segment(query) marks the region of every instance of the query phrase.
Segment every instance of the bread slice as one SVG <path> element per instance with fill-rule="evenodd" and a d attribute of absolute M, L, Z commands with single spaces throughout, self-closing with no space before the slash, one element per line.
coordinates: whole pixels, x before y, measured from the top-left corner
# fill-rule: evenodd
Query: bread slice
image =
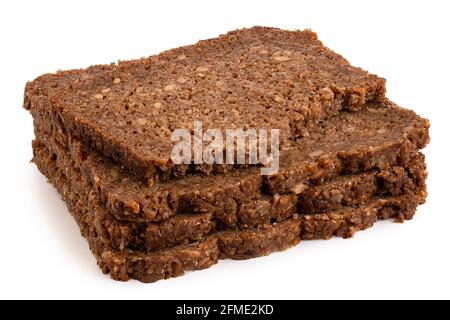
<path fill-rule="evenodd" d="M 383 79 L 351 66 L 344 58 L 325 47 L 311 31 L 286 31 L 273 28 L 255 27 L 234 31 L 222 36 L 192 45 L 174 49 L 143 59 L 43 75 L 26 85 L 24 107 L 42 112 L 48 111 L 64 128 L 68 133 L 127 167 L 130 172 L 153 183 L 155 177 L 162 179 L 173 176 L 182 176 L 191 171 L 213 172 L 211 166 L 173 165 L 170 157 L 173 146 L 170 137 L 175 129 L 192 129 L 195 120 L 202 121 L 204 129 L 227 129 L 232 128 L 281 129 L 281 144 L 288 144 L 293 139 L 305 135 L 305 126 L 336 114 L 343 109 L 360 109 L 368 102 L 378 100 L 384 96 L 385 83 Z M 217 170 L 225 170 L 220 164 Z"/>
<path fill-rule="evenodd" d="M 251 199 L 229 210 L 217 210 L 204 213 L 176 215 L 159 223 L 153 223 L 125 221 L 119 221 L 111 217 L 102 205 L 98 193 L 93 189 L 91 184 L 67 155 L 61 154 L 62 150 L 55 151 L 48 148 L 38 141 L 34 143 L 34 156 L 42 158 L 48 157 L 50 163 L 55 163 L 58 168 L 64 168 L 63 174 L 69 185 L 71 192 L 78 195 L 93 216 L 97 233 L 109 240 L 115 249 L 120 250 L 126 248 L 148 252 L 189 242 L 202 239 L 209 235 L 223 230 L 246 229 L 283 221 L 297 214 L 310 214 L 342 209 L 346 206 L 353 206 L 363 204 L 376 196 L 397 196 L 405 194 L 417 194 L 421 203 L 425 200 L 426 193 L 421 194 L 421 190 L 425 190 L 426 171 L 423 154 L 416 154 L 404 167 L 396 166 L 382 170 L 373 170 L 356 174 L 340 176 L 323 184 L 307 188 L 298 196 L 294 194 L 288 195 L 278 195 L 274 197 L 265 196 L 255 199 Z"/>
<path fill-rule="evenodd" d="M 64 132 L 55 122 L 50 121 L 42 114 L 33 112 L 36 132 L 44 144 L 55 150 L 66 148 L 70 150 L 70 156 L 89 180 L 100 197 L 102 206 L 117 219 L 124 220 L 153 222 L 162 221 L 176 214 L 201 213 L 216 211 L 230 212 L 249 199 L 254 199 L 266 195 L 271 195 L 270 201 L 278 203 L 279 194 L 291 194 L 294 198 L 302 194 L 307 188 L 344 174 L 391 167 L 396 165 L 404 166 L 418 150 L 424 147 L 428 141 L 428 121 L 417 116 L 414 112 L 400 108 L 389 102 L 371 104 L 359 112 L 343 112 L 323 122 L 309 131 L 309 136 L 296 142 L 295 147 L 284 149 L 281 155 L 280 171 L 273 176 L 261 176 L 258 168 L 248 168 L 230 171 L 229 173 L 206 176 L 193 174 L 181 179 L 157 183 L 152 187 L 148 187 L 145 182 L 135 178 L 119 165 L 98 153 L 84 150 L 82 143 Z M 307 205 L 313 206 L 319 203 L 315 202 Z M 68 154 L 63 149 L 61 155 Z"/>
<path fill-rule="evenodd" d="M 88 240 L 91 249 L 97 259 L 98 264 L 103 271 L 110 274 L 113 279 L 124 281 L 135 279 L 145 282 L 153 282 L 158 280 L 183 275 L 186 270 L 198 270 L 207 268 L 217 263 L 219 259 L 246 259 L 266 255 L 272 252 L 284 250 L 297 244 L 302 239 L 327 239 L 333 236 L 350 237 L 356 232 L 370 227 L 379 219 L 395 218 L 398 222 L 407 219 L 411 219 L 420 200 L 415 194 L 409 194 L 393 197 L 375 197 L 365 204 L 319 214 L 296 215 L 282 222 L 251 229 L 218 232 L 192 243 L 150 253 L 146 253 L 127 249 L 121 250 L 115 249 L 110 240 L 98 233 L 94 223 L 95 218 L 79 196 L 71 190 L 70 183 L 66 178 L 63 170 L 59 169 L 54 158 L 45 153 L 45 148 L 36 149 L 34 161 L 43 174 L 53 183 L 66 202 L 69 210 L 76 220 L 84 237 Z"/>

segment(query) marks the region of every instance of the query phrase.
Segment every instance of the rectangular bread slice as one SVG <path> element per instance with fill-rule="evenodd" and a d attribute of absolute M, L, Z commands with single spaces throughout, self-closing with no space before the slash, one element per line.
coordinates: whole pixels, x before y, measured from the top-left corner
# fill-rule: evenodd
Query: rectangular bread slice
<path fill-rule="evenodd" d="M 170 156 L 173 145 L 170 138 L 175 129 L 192 129 L 194 120 L 202 121 L 204 129 L 252 128 L 257 129 L 281 129 L 281 144 L 287 144 L 293 139 L 305 135 L 305 126 L 336 114 L 343 109 L 360 109 L 368 102 L 378 100 L 384 96 L 385 80 L 358 68 L 353 67 L 342 57 L 324 46 L 311 31 L 288 31 L 272 28 L 256 27 L 234 31 L 222 36 L 192 45 L 170 50 L 151 57 L 114 64 L 94 66 L 83 70 L 73 70 L 44 75 L 27 84 L 25 91 L 24 108 L 50 112 L 58 120 L 67 132 L 128 168 L 130 172 L 153 183 L 155 176 L 163 179 L 173 176 L 182 176 L 191 171 L 212 172 L 211 166 L 173 165 Z M 217 170 L 224 170 L 225 166 L 219 165 Z"/>
<path fill-rule="evenodd" d="M 111 217 L 102 205 L 99 196 L 93 189 L 91 184 L 69 156 L 62 154 L 63 150 L 56 151 L 43 145 L 38 141 L 34 141 L 34 155 L 47 154 L 56 164 L 57 168 L 64 168 L 62 173 L 70 184 L 71 192 L 78 194 L 94 217 L 96 230 L 102 236 L 108 238 L 115 249 L 121 250 L 125 248 L 148 252 L 201 239 L 215 232 L 230 229 L 246 229 L 276 222 L 281 222 L 298 213 L 309 214 L 341 209 L 345 206 L 351 206 L 363 204 L 375 196 L 396 196 L 404 194 L 418 194 L 421 204 L 425 199 L 426 194 L 421 194 L 421 190 L 425 190 L 426 171 L 423 154 L 416 154 L 404 167 L 396 166 L 382 170 L 373 170 L 366 172 L 338 177 L 323 184 L 307 188 L 299 195 L 280 195 L 272 198 L 268 196 L 249 200 L 228 211 L 220 210 L 205 213 L 176 215 L 168 219 L 158 223 L 119 221 Z"/>
<path fill-rule="evenodd" d="M 42 114 L 32 112 L 34 118 L 36 133 L 46 145 L 51 145 L 54 150 L 68 148 L 77 165 L 87 177 L 100 197 L 102 206 L 117 219 L 123 220 L 156 222 L 164 220 L 176 214 L 195 213 L 218 211 L 230 212 L 247 200 L 269 195 L 275 199 L 280 194 L 300 195 L 307 188 L 346 173 L 353 173 L 375 169 L 385 169 L 396 165 L 404 166 L 418 150 L 424 147 L 428 141 L 428 121 L 417 116 L 414 112 L 400 108 L 389 102 L 372 104 L 357 112 L 343 112 L 323 122 L 310 131 L 308 137 L 297 141 L 296 147 L 283 150 L 279 172 L 272 176 L 261 176 L 257 168 L 248 168 L 230 171 L 229 173 L 209 176 L 189 175 L 182 179 L 158 183 L 150 187 L 140 180 L 135 178 L 120 166 L 98 153 L 85 151 L 81 142 L 65 133 L 63 129 Z M 54 138 L 49 141 L 50 136 Z"/>
<path fill-rule="evenodd" d="M 81 200 L 78 194 L 72 192 L 70 184 L 65 177 L 62 170 L 58 170 L 56 163 L 49 154 L 37 152 L 34 160 L 39 169 L 57 189 L 65 201 L 71 213 L 76 220 L 84 237 L 88 240 L 91 250 L 96 257 L 98 264 L 104 273 L 109 273 L 113 279 L 124 281 L 134 279 L 144 282 L 152 282 L 182 275 L 188 270 L 198 270 L 207 268 L 217 263 L 219 259 L 246 259 L 266 255 L 276 251 L 284 250 L 296 244 L 302 239 L 325 239 L 335 236 L 350 237 L 356 232 L 370 227 L 379 219 L 393 218 L 400 221 L 412 218 L 419 201 L 417 196 L 411 194 L 394 197 L 375 198 L 363 205 L 345 208 L 327 213 L 304 215 L 296 215 L 282 222 L 253 229 L 218 232 L 201 240 L 192 243 L 150 253 L 146 253 L 130 250 L 119 251 L 113 248 L 109 239 L 105 238 L 98 234 L 94 225 L 94 219 L 91 213 Z"/>

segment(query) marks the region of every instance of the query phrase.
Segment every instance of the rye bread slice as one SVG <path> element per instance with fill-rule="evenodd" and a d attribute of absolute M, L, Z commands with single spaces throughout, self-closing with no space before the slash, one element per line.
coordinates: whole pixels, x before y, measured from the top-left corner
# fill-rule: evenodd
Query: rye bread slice
<path fill-rule="evenodd" d="M 261 176 L 257 168 L 233 170 L 228 173 L 208 176 L 196 175 L 189 175 L 181 179 L 158 183 L 151 187 L 131 175 L 124 169 L 109 159 L 95 152 L 85 151 L 81 142 L 67 134 L 54 122 L 48 120 L 43 113 L 33 113 L 36 132 L 46 145 L 50 145 L 53 150 L 69 148 L 71 157 L 88 178 L 100 196 L 102 206 L 117 219 L 137 221 L 162 221 L 176 214 L 195 213 L 218 211 L 228 212 L 233 210 L 248 199 L 253 199 L 266 195 L 272 195 L 275 199 L 280 194 L 301 194 L 307 188 L 346 173 L 353 173 L 375 169 L 384 169 L 397 165 L 404 166 L 417 151 L 425 146 L 428 141 L 428 121 L 417 116 L 414 112 L 400 108 L 389 102 L 372 104 L 357 112 L 343 112 L 323 122 L 309 131 L 309 136 L 298 141 L 295 148 L 284 149 L 281 154 L 280 172 L 272 176 Z M 63 149 L 59 154 L 65 154 Z"/>
<path fill-rule="evenodd" d="M 173 165 L 170 156 L 173 144 L 170 140 L 171 132 L 176 129 L 192 129 L 194 120 L 202 121 L 204 129 L 252 128 L 257 129 L 281 129 L 281 144 L 288 144 L 291 139 L 305 135 L 305 126 L 336 114 L 343 109 L 360 109 L 367 103 L 385 97 L 385 80 L 356 67 L 352 67 L 345 59 L 324 46 L 311 31 L 286 31 L 273 28 L 255 27 L 233 31 L 214 39 L 201 41 L 196 44 L 167 51 L 155 56 L 131 61 L 122 61 L 115 64 L 94 66 L 83 70 L 73 70 L 44 75 L 27 84 L 25 91 L 24 108 L 29 109 L 46 110 L 51 112 L 68 133 L 127 167 L 132 174 L 153 181 L 155 176 L 163 179 L 173 176 L 182 176 L 191 171 L 213 172 L 211 166 Z M 219 165 L 218 170 L 224 170 L 224 166 Z"/>
<path fill-rule="evenodd" d="M 342 209 L 346 206 L 361 205 L 375 196 L 396 196 L 406 194 L 416 194 L 421 204 L 425 199 L 426 193 L 421 194 L 425 187 L 426 172 L 423 154 L 417 154 L 407 163 L 406 167 L 396 166 L 383 170 L 374 170 L 352 175 L 340 176 L 323 184 L 308 188 L 300 195 L 279 195 L 275 197 L 265 197 L 249 200 L 232 210 L 225 211 L 221 210 L 207 213 L 176 215 L 162 222 L 154 223 L 119 221 L 111 217 L 102 205 L 98 195 L 92 188 L 91 184 L 76 166 L 72 159 L 48 148 L 36 140 L 33 150 L 36 157 L 49 157 L 63 174 L 70 185 L 71 192 L 79 195 L 85 205 L 93 215 L 97 232 L 102 236 L 108 238 L 115 249 L 121 250 L 125 248 L 147 252 L 203 239 L 206 236 L 222 230 L 246 229 L 283 221 L 299 213 L 308 214 Z"/>
<path fill-rule="evenodd" d="M 326 213 L 307 215 L 297 215 L 282 222 L 253 229 L 218 232 L 201 240 L 192 243 L 150 253 L 145 253 L 131 250 L 119 251 L 114 249 L 109 239 L 103 237 L 97 233 L 93 216 L 89 210 L 80 199 L 79 195 L 71 191 L 70 184 L 65 177 L 62 170 L 58 171 L 56 163 L 50 155 L 37 153 L 34 160 L 39 169 L 57 189 L 66 202 L 70 212 L 76 220 L 83 236 L 87 239 L 98 264 L 104 273 L 109 273 L 113 279 L 124 281 L 134 279 L 144 282 L 152 282 L 182 275 L 188 270 L 198 270 L 207 268 L 217 263 L 219 259 L 246 259 L 266 255 L 272 252 L 284 250 L 297 244 L 302 239 L 327 239 L 333 236 L 350 237 L 356 232 L 370 227 L 379 219 L 393 218 L 399 221 L 412 218 L 419 201 L 414 194 L 383 198 L 375 198 L 363 205 Z"/>

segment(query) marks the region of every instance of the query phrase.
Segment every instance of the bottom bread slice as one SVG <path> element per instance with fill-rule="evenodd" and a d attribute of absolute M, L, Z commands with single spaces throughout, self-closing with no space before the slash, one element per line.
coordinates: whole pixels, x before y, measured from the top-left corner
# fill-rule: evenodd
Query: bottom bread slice
<path fill-rule="evenodd" d="M 282 251 L 299 243 L 301 239 L 327 239 L 333 236 L 350 237 L 357 231 L 369 228 L 379 219 L 387 219 L 392 218 L 400 222 L 413 217 L 417 205 L 422 202 L 425 195 L 425 190 L 419 190 L 418 195 L 408 194 L 392 197 L 375 197 L 363 205 L 346 207 L 326 213 L 310 214 L 296 214 L 283 222 L 262 225 L 251 229 L 218 232 L 192 243 L 148 253 L 127 249 L 119 251 L 114 248 L 109 239 L 99 234 L 95 225 L 95 217 L 90 211 L 81 197 L 70 189 L 70 183 L 61 170 L 57 167 L 55 159 L 51 154 L 43 152 L 35 152 L 34 162 L 39 169 L 56 188 L 61 195 L 79 226 L 82 234 L 88 241 L 91 249 L 97 260 L 98 264 L 104 273 L 109 273 L 113 279 L 124 281 L 134 279 L 144 282 L 152 282 L 182 275 L 188 270 L 197 270 L 207 268 L 215 264 L 221 259 L 229 258 L 234 259 L 246 259 L 266 255 L 276 251 Z"/>

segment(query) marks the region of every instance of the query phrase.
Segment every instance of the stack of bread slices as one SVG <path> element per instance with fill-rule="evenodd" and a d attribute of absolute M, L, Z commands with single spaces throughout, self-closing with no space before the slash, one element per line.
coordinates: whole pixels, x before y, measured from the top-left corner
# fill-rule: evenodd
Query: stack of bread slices
<path fill-rule="evenodd" d="M 384 79 L 352 66 L 342 57 L 324 46 L 311 31 L 286 31 L 273 28 L 256 27 L 230 32 L 217 38 L 174 49 L 143 59 L 43 75 L 26 85 L 24 107 L 30 111 L 34 121 L 33 162 L 59 192 L 87 241 L 102 270 L 116 280 L 136 279 L 145 283 L 182 275 L 185 271 L 208 268 L 222 259 L 248 259 L 287 249 L 304 240 L 348 237 L 371 226 L 380 219 L 392 219 L 397 222 L 411 219 L 426 197 L 426 170 L 424 156 L 420 151 L 429 141 L 427 120 L 386 100 Z M 278 132 L 278 167 L 269 174 L 262 174 L 265 163 L 213 163 L 194 160 L 181 163 L 173 160 L 174 133 L 178 128 L 193 134 L 195 122 L 202 124 L 202 132 L 215 128 L 221 132 L 232 129 Z"/>

